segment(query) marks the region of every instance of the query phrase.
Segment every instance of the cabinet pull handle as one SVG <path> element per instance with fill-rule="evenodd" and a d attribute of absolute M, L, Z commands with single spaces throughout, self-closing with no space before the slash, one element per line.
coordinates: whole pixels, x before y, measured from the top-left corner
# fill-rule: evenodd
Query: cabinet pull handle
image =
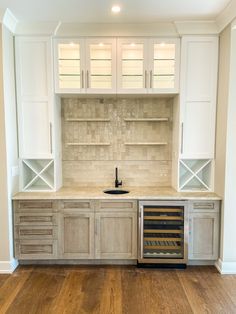
<path fill-rule="evenodd" d="M 145 70 L 145 88 L 147 88 L 147 70 Z"/>
<path fill-rule="evenodd" d="M 152 71 L 151 69 L 150 74 L 150 88 L 152 88 L 152 77 L 153 79 L 152 75 L 153 77 Z"/>
<path fill-rule="evenodd" d="M 183 154 L 183 136 L 184 128 L 184 124 L 182 121 L 181 126 L 181 154 Z"/>
<path fill-rule="evenodd" d="M 87 88 L 89 88 L 89 71 L 87 69 Z"/>
<path fill-rule="evenodd" d="M 52 124 L 50 121 L 49 125 L 50 139 L 50 153 L 52 154 L 53 153 L 52 140 Z"/>
<path fill-rule="evenodd" d="M 84 89 L 84 71 L 83 69 L 81 75 L 82 89 Z"/>

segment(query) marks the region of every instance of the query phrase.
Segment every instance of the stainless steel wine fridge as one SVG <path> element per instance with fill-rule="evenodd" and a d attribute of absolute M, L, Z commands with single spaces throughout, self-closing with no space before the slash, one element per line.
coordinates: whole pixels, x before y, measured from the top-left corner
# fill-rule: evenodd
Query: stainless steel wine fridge
<path fill-rule="evenodd" d="M 187 245 L 188 241 L 187 237 L 188 233 L 187 202 L 183 201 L 139 201 L 139 253 L 138 264 L 162 264 L 164 265 L 173 264 L 185 266 L 187 263 Z"/>

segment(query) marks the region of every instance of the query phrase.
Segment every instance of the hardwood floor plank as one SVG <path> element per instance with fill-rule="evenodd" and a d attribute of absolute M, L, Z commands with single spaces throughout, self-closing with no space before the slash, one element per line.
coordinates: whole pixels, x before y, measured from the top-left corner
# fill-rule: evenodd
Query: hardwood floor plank
<path fill-rule="evenodd" d="M 140 314 L 156 314 L 158 313 L 189 314 L 193 313 L 184 291 L 181 286 L 174 270 L 170 271 L 153 269 L 136 269 L 127 272 L 126 269 L 122 274 L 123 313 Z"/>
<path fill-rule="evenodd" d="M 26 281 L 30 276 L 31 275 L 32 267 L 27 268 L 23 267 L 19 267 L 13 274 L 8 276 L 7 280 L 4 282 L 0 288 L 0 313 L 6 313 L 8 309 L 14 301 L 19 291 L 21 291 L 21 290 L 24 285 Z"/>
<path fill-rule="evenodd" d="M 56 272 L 51 266 L 51 272 L 44 267 L 37 267 L 33 269 L 33 270 L 25 281 L 20 290 L 6 312 L 7 314 L 38 313 L 50 313 L 49 310 L 52 303 L 54 299 L 55 299 L 59 292 L 65 277 L 63 271 L 60 271 L 60 268 L 57 267 Z"/>
<path fill-rule="evenodd" d="M 221 275 L 212 267 L 190 267 L 184 272 L 177 271 L 177 275 L 185 291 L 194 313 L 211 313 L 215 314 L 219 313 L 236 314 L 236 309 L 235 304 L 234 304 L 226 291 L 220 288 L 219 284 L 219 280 L 221 280 Z"/>
<path fill-rule="evenodd" d="M 6 281 L 8 279 L 10 275 L 4 274 L 0 274 L 0 289 L 1 287 Z"/>

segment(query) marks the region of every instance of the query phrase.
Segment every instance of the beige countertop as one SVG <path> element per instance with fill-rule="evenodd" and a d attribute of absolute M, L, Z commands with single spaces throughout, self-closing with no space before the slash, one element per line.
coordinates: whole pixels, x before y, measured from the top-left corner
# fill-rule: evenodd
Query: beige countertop
<path fill-rule="evenodd" d="M 74 188 L 64 187 L 55 192 L 21 192 L 14 195 L 13 200 L 27 200 L 38 199 L 36 200 L 47 199 L 59 200 L 68 199 L 124 199 L 147 200 L 189 200 L 193 199 L 206 200 L 222 200 L 219 196 L 214 193 L 206 192 L 178 192 L 171 187 L 156 187 L 158 188 L 150 187 L 124 187 L 123 189 L 131 191 L 130 193 L 121 195 L 111 195 L 103 193 L 104 190 L 109 189 L 108 187 L 82 187 Z"/>

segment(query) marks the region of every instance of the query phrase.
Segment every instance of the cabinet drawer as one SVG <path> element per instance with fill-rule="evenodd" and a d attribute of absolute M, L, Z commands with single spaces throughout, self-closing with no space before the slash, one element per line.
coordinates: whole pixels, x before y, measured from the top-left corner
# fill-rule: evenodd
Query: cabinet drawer
<path fill-rule="evenodd" d="M 15 216 L 15 224 L 18 225 L 57 225 L 58 221 L 58 214 L 52 213 L 16 213 Z"/>
<path fill-rule="evenodd" d="M 29 239 L 27 240 L 34 239 L 51 239 L 51 240 L 59 238 L 58 237 L 58 230 L 56 226 L 34 226 L 16 225 L 14 231 L 14 238 L 17 239 Z"/>
<path fill-rule="evenodd" d="M 55 240 L 16 240 L 15 243 L 15 257 L 19 259 L 48 259 L 57 258 L 57 241 Z"/>
<path fill-rule="evenodd" d="M 110 211 L 113 209 L 115 209 L 117 211 L 137 211 L 137 203 L 136 201 L 124 200 L 114 200 L 116 201 L 110 200 L 101 200 L 103 201 L 98 201 L 96 208 L 96 211 Z"/>
<path fill-rule="evenodd" d="M 212 211 L 216 212 L 219 211 L 219 201 L 192 201 L 190 202 L 189 203 L 189 211 L 191 212 L 202 211 Z"/>
<path fill-rule="evenodd" d="M 22 201 L 18 201 L 17 204 L 17 208 L 21 210 L 24 209 L 52 209 L 53 207 L 53 202 L 49 200 L 45 201 L 33 200 L 26 200 Z"/>
<path fill-rule="evenodd" d="M 80 201 L 74 200 L 66 200 L 61 202 L 61 208 L 64 209 L 79 209 L 81 211 L 86 210 L 94 210 L 94 201 L 92 200 L 78 200 Z"/>

